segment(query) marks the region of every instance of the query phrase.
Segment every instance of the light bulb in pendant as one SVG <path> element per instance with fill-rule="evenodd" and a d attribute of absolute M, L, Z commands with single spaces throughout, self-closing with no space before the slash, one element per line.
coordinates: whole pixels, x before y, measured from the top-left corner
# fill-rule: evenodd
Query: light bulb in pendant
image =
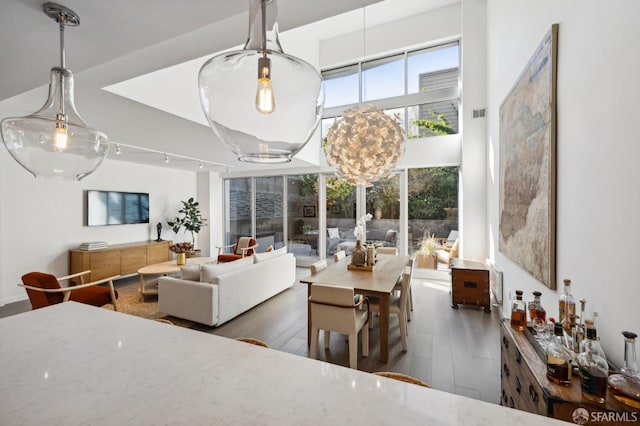
<path fill-rule="evenodd" d="M 53 136 L 53 145 L 55 150 L 61 152 L 67 149 L 69 140 L 68 139 L 68 132 L 67 127 L 66 118 L 64 114 L 57 114 L 56 121 L 56 127 Z"/>
<path fill-rule="evenodd" d="M 258 59 L 258 87 L 256 95 L 256 109 L 263 114 L 271 114 L 275 109 L 275 100 L 270 76 L 271 66 L 271 60 L 265 55 Z"/>

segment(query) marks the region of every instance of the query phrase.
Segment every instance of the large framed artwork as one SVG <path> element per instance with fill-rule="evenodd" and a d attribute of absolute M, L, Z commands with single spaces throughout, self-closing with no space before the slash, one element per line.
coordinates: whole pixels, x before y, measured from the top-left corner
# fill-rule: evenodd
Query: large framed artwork
<path fill-rule="evenodd" d="M 500 107 L 500 170 L 499 193 L 499 251 L 552 290 L 556 288 L 555 254 L 556 176 L 556 91 L 558 25 L 554 24 L 544 38 Z"/>

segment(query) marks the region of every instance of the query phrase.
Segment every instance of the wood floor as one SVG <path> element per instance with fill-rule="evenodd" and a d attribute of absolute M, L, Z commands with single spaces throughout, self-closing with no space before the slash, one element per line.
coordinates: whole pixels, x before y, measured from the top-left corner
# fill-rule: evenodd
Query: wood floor
<path fill-rule="evenodd" d="M 408 329 L 408 351 L 404 353 L 401 345 L 397 316 L 390 317 L 389 361 L 386 365 L 379 361 L 377 318 L 370 336 L 370 355 L 366 358 L 359 356 L 358 369 L 365 371 L 392 371 L 404 373 L 419 378 L 437 389 L 493 403 L 499 403 L 500 381 L 499 311 L 496 307 L 489 314 L 478 308 L 462 306 L 457 310 L 451 309 L 450 282 L 413 279 L 414 310 Z M 308 356 L 306 318 L 306 286 L 297 281 L 292 287 L 218 328 L 196 325 L 192 329 L 227 337 L 252 337 L 265 341 L 271 348 L 303 356 Z M 321 333 L 317 359 L 348 367 L 348 349 L 346 339 L 332 332 L 330 350 L 325 352 Z M 0 317 L 16 314 L 30 309 L 29 301 L 8 304 L 0 309 Z M 298 279 L 309 274 L 309 268 L 297 268 Z"/>

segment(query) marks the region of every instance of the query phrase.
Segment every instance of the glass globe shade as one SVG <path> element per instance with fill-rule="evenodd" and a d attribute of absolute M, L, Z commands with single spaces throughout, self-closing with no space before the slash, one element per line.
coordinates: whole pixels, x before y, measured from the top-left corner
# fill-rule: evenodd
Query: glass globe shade
<path fill-rule="evenodd" d="M 68 69 L 56 67 L 51 70 L 48 98 L 43 107 L 33 114 L 23 117 L 12 117 L 3 119 L 0 125 L 3 142 L 11 155 L 19 164 L 36 177 L 80 180 L 95 171 L 105 158 L 108 150 L 107 136 L 101 132 L 88 127 L 80 117 L 74 105 L 73 90 L 73 75 Z"/>
<path fill-rule="evenodd" d="M 251 0 L 249 38 L 242 50 L 222 53 L 211 58 L 202 67 L 199 73 L 199 85 L 202 108 L 213 131 L 238 157 L 240 161 L 263 163 L 288 162 L 308 141 L 314 133 L 320 121 L 324 102 L 324 95 L 321 76 L 313 66 L 303 60 L 283 52 L 278 40 L 276 1 Z"/>

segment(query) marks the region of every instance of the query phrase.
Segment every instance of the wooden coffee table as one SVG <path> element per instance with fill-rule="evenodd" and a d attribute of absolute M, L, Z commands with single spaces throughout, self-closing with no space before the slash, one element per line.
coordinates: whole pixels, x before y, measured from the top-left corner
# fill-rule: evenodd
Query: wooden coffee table
<path fill-rule="evenodd" d="M 185 265 L 177 265 L 176 260 L 172 260 L 146 266 L 137 271 L 140 277 L 140 286 L 139 291 L 141 295 L 141 299 L 144 303 L 144 297 L 148 295 L 158 295 L 157 279 L 152 281 L 145 282 L 145 276 L 152 275 L 166 275 L 179 272 L 181 267 Z M 186 259 L 186 265 L 199 265 L 200 264 L 216 262 L 216 258 L 204 257 L 192 257 Z"/>

